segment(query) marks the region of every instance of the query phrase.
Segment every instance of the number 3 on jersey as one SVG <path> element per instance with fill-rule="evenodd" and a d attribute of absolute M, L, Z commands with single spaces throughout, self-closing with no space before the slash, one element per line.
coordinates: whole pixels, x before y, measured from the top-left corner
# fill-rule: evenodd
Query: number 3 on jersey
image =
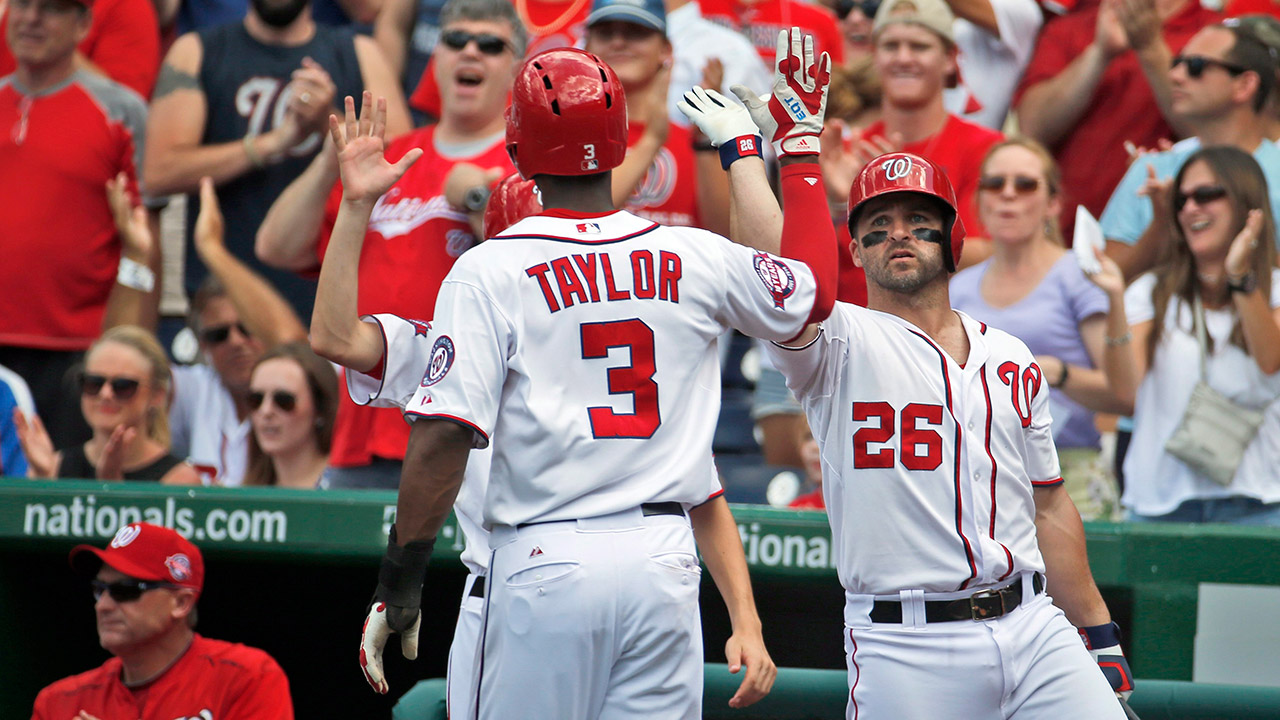
<path fill-rule="evenodd" d="M 658 400 L 658 385 L 652 380 L 656 370 L 653 330 L 642 321 L 634 318 L 620 321 L 585 323 L 581 325 L 582 359 L 607 358 L 611 348 L 627 347 L 630 352 L 630 364 L 607 369 L 608 390 L 611 395 L 628 394 L 633 396 L 634 413 L 619 413 L 609 406 L 589 407 L 588 413 L 595 438 L 649 439 L 661 423 Z"/>

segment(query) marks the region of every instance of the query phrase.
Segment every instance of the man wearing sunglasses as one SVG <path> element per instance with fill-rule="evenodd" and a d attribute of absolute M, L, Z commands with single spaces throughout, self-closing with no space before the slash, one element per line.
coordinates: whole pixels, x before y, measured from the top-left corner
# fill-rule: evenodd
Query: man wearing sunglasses
<path fill-rule="evenodd" d="M 511 3 L 506 0 L 450 0 L 441 11 L 442 35 L 436 48 L 434 66 L 442 100 L 440 121 L 390 142 L 387 157 L 399 157 L 412 148 L 422 148 L 424 155 L 379 201 L 371 216 L 359 266 L 360 280 L 358 306 L 361 313 L 388 312 L 407 317 L 431 317 L 440 283 L 458 257 L 479 241 L 470 219 L 481 215 L 492 184 L 514 171 L 503 145 L 504 112 L 514 75 L 525 49 L 526 34 Z M 276 201 L 258 233 L 257 252 L 265 262 L 284 269 L 313 274 L 322 265 L 342 195 L 335 152 L 323 153 Z M 343 395 L 327 469 L 320 487 L 396 489 L 409 431 L 396 409 L 360 407 Z M 446 196 L 447 185 L 461 177 L 469 178 L 459 206 L 451 205 Z M 364 102 L 359 104 L 372 106 L 373 96 L 366 92 Z"/>
<path fill-rule="evenodd" d="M 195 632 L 197 603 L 203 588 L 204 566 L 200 549 L 173 530 L 141 521 L 123 526 L 104 549 L 79 544 L 69 553 L 72 570 L 89 579 L 100 645 L 114 656 L 98 668 L 57 681 L 41 691 L 34 702 L 33 720 L 87 720 L 201 718 L 221 720 L 293 720 L 293 710 L 287 679 L 279 665 L 263 650 L 205 637 Z"/>
<path fill-rule="evenodd" d="M 1125 142 L 1141 147 L 1155 147 L 1159 140 L 1175 137 L 1169 106 L 1171 92 L 1166 78 L 1170 61 L 1198 30 L 1222 19 L 1220 14 L 1197 0 L 1105 0 L 1091 3 L 1046 25 L 1013 99 L 1023 131 L 1052 150 L 1062 172 L 1063 210 L 1059 220 L 1065 237 L 1072 237 L 1076 205 L 1083 205 L 1096 217 L 1102 213 L 1108 199 L 1130 164 Z"/>
<path fill-rule="evenodd" d="M 1280 149 L 1266 137 L 1268 101 L 1275 89 L 1276 56 L 1254 33 L 1233 20 L 1200 29 L 1173 60 L 1167 74 L 1172 93 L 1169 106 L 1177 121 L 1188 129 L 1191 136 L 1167 150 L 1144 155 L 1132 164 L 1114 191 L 1100 219 L 1108 244 L 1107 251 L 1130 281 L 1153 266 L 1169 236 L 1171 215 L 1166 198 L 1160 196 L 1160 211 L 1153 210 L 1152 195 L 1163 190 L 1187 158 L 1202 146 L 1230 145 L 1252 153 L 1265 174 L 1274 212 L 1280 212 Z"/>

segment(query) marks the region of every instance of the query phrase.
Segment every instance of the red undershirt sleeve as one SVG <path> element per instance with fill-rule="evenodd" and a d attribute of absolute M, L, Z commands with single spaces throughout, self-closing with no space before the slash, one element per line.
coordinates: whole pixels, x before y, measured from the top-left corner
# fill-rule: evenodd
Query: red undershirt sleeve
<path fill-rule="evenodd" d="M 782 201 L 785 208 L 780 252 L 782 256 L 805 263 L 813 274 L 816 285 L 815 302 L 808 319 L 809 323 L 821 322 L 830 314 L 834 304 L 838 281 L 838 263 L 837 246 L 834 228 L 830 220 L 823 182 L 818 164 L 814 162 L 788 165 L 781 168 Z"/>

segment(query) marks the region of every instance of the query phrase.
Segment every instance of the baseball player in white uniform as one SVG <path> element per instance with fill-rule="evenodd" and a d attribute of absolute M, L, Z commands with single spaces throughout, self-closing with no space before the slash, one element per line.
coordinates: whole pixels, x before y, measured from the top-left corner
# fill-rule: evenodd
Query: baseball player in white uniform
<path fill-rule="evenodd" d="M 709 497 L 710 454 L 719 390 L 716 340 L 730 325 L 776 341 L 788 339 L 829 312 L 834 291 L 834 247 L 814 247 L 802 240 L 783 248 L 800 262 L 751 251 L 702 230 L 668 229 L 611 208 L 610 173 L 626 151 L 625 99 L 616 75 L 597 58 L 579 50 L 559 49 L 530 58 L 516 82 L 508 122 L 508 149 L 522 175 L 537 181 L 546 213 L 524 220 L 463 256 L 445 281 L 437 301 L 430 364 L 406 412 L 415 417 L 396 515 L 370 619 L 409 636 L 417 631 L 421 591 L 432 544 L 462 482 L 469 451 L 496 439 L 483 513 L 492 551 L 475 691 L 479 718 L 698 718 L 701 712 L 702 648 L 697 602 L 700 574 L 694 539 L 729 608 L 733 634 L 725 647 L 731 669 L 746 666 L 746 677 L 730 705 L 746 706 L 766 694 L 776 672 L 764 646 L 737 527 L 722 496 Z M 371 206 L 417 154 L 390 165 L 349 103 L 345 129 L 331 123 L 339 153 L 369 145 L 368 161 L 343 165 L 344 202 L 334 233 L 361 232 Z M 783 187 L 823 202 L 813 157 L 784 173 Z M 808 268 L 823 268 L 820 282 Z"/>
<path fill-rule="evenodd" d="M 846 602 L 843 633 L 849 676 L 848 719 L 1029 718 L 1124 718 L 1113 691 L 1128 693 L 1133 684 L 1115 626 L 1089 572 L 1080 517 L 1062 487 L 1050 426 L 1048 386 L 1024 343 L 950 308 L 947 282 L 961 253 L 964 234 L 951 185 L 939 168 L 921 157 L 893 152 L 871 161 L 853 183 L 848 209 L 855 261 L 867 272 L 868 308 L 838 302 L 830 317 L 787 342 L 771 344 L 770 357 L 802 404 L 821 447 L 824 493 Z M 757 168 L 741 161 L 730 168 L 736 227 L 758 230 L 749 240 L 763 247 L 778 243 L 778 210 Z M 714 143 L 732 141 L 748 114 L 712 91 L 694 89 L 682 107 Z M 749 116 L 765 129 L 775 118 L 749 100 Z M 808 232 L 831 232 L 825 222 Z M 782 242 L 794 224 L 781 226 Z M 1097 664 L 1082 643 L 1091 644 Z"/>

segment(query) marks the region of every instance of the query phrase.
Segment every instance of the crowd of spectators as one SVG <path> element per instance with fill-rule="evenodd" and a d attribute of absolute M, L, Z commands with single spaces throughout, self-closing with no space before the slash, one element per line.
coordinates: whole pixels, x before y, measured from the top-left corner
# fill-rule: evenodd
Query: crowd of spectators
<path fill-rule="evenodd" d="M 613 173 L 614 204 L 659 222 L 730 233 L 728 187 L 716 150 L 675 108 L 692 85 L 768 93 L 778 30 L 800 25 L 834 61 L 822 162 L 833 222 L 842 241 L 839 299 L 865 303 L 865 283 L 848 250 L 845 204 L 851 179 L 875 155 L 902 149 L 938 162 L 956 188 L 968 240 L 951 289 L 957 309 L 1025 340 L 1049 385 L 1063 475 L 1085 518 L 1280 523 L 1279 445 L 1280 295 L 1272 281 L 1280 203 L 1280 2 L 1262 0 L 884 0 L 257 0 L 195 4 L 169 0 L 0 0 L 0 244 L 0 470 L 4 475 L 308 488 L 396 488 L 409 432 L 398 411 L 353 402 L 334 363 L 366 372 L 311 308 L 342 191 L 326 127 L 348 96 L 384 104 L 390 158 L 420 147 L 425 154 L 376 206 L 359 256 L 352 312 L 430 319 L 438 286 L 457 257 L 484 238 L 482 218 L 492 187 L 515 171 L 504 149 L 504 114 L 514 73 L 524 56 L 563 44 L 583 46 L 613 66 L 625 88 L 630 130 L 627 161 Z M 715 451 L 730 497 L 821 509 L 821 461 L 800 409 L 752 341 L 732 334 L 722 340 L 725 390 Z M 1256 417 L 1224 482 L 1170 448 L 1202 385 Z M 1072 251 L 1078 206 L 1100 219 L 1106 247 L 1100 272 L 1085 274 Z M 789 468 L 788 486 L 763 487 Z M 163 270 L 176 252 L 183 272 Z"/>

